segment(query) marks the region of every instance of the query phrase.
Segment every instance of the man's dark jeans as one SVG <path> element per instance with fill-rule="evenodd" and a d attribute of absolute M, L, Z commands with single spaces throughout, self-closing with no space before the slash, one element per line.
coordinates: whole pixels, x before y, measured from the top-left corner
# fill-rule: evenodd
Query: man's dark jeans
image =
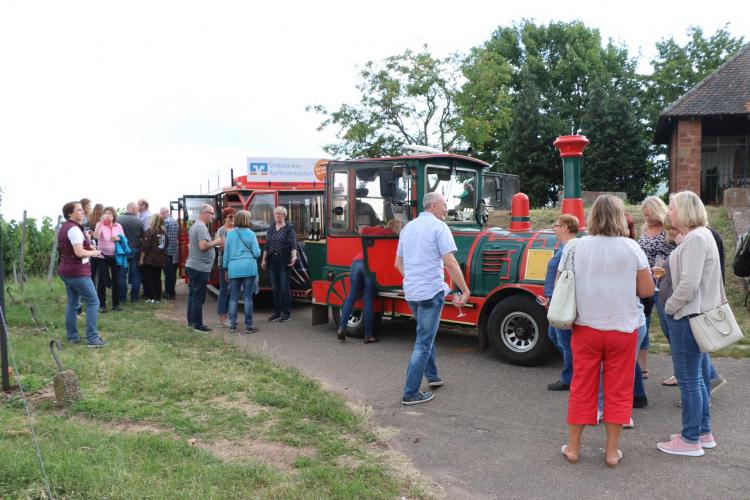
<path fill-rule="evenodd" d="M 121 267 L 120 276 L 120 302 L 126 302 L 128 293 L 128 282 L 131 286 L 130 298 L 131 302 L 138 302 L 142 280 L 142 274 L 139 266 L 140 252 L 140 248 L 131 248 L 131 253 L 128 259 L 128 268 Z"/>
<path fill-rule="evenodd" d="M 187 308 L 187 322 L 189 326 L 196 327 L 205 326 L 203 322 L 202 308 L 205 301 L 208 281 L 210 273 L 198 271 L 189 267 L 185 269 L 188 277 L 188 282 L 189 292 Z"/>
<path fill-rule="evenodd" d="M 172 299 L 176 297 L 175 284 L 176 286 L 177 269 L 178 263 L 172 263 L 172 257 L 167 255 L 167 262 L 164 267 L 165 298 Z"/>

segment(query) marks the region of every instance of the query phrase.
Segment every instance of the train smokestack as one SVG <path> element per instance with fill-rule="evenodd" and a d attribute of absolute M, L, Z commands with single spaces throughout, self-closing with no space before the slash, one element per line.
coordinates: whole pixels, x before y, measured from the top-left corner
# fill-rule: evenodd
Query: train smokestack
<path fill-rule="evenodd" d="M 559 136 L 553 144 L 560 152 L 560 155 L 563 160 L 563 197 L 561 213 L 573 215 L 577 217 L 579 221 L 579 229 L 582 231 L 586 229 L 585 224 L 585 218 L 583 201 L 581 195 L 581 184 L 580 180 L 581 160 L 585 147 L 589 144 L 589 140 L 583 135 Z"/>

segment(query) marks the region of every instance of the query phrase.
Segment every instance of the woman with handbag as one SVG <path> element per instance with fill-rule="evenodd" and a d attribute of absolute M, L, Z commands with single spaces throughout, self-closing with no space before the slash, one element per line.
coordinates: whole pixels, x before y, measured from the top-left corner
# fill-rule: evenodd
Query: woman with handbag
<path fill-rule="evenodd" d="M 222 261 L 222 268 L 227 275 L 223 277 L 229 282 L 230 294 L 228 307 L 229 327 L 231 331 L 237 330 L 237 313 L 239 297 L 242 289 L 245 321 L 245 332 L 249 334 L 259 330 L 253 324 L 253 295 L 258 274 L 257 259 L 261 254 L 255 233 L 250 229 L 251 223 L 251 216 L 249 211 L 241 210 L 234 215 L 234 229 L 227 234 Z"/>
<path fill-rule="evenodd" d="M 706 226 L 708 219 L 704 205 L 697 195 L 687 190 L 672 195 L 669 206 L 669 218 L 672 225 L 683 234 L 683 240 L 671 254 L 669 260 L 671 276 L 672 293 L 665 305 L 673 364 L 681 395 L 682 413 L 682 432 L 671 435 L 669 441 L 657 443 L 657 447 L 665 453 L 688 456 L 702 456 L 705 448 L 714 448 L 716 444 L 711 429 L 710 404 L 710 371 L 708 355 L 700 351 L 693 334 L 689 318 L 714 309 L 724 304 L 721 268 L 717 246 L 712 234 Z"/>
<path fill-rule="evenodd" d="M 568 442 L 562 448 L 562 453 L 571 464 L 578 461 L 582 433 L 585 425 L 597 425 L 597 401 L 601 369 L 603 373 L 604 392 L 603 417 L 607 433 L 605 460 L 609 467 L 616 467 L 622 458 L 619 441 L 622 426 L 631 422 L 639 311 L 633 296 L 646 297 L 653 295 L 654 287 L 646 256 L 636 242 L 622 235 L 627 233 L 624 205 L 618 197 L 601 194 L 590 209 L 587 220 L 589 235 L 577 240 L 575 245 L 567 244 L 558 271 L 572 270 L 574 275 L 576 314 L 571 341 L 574 377 L 571 382 L 568 409 Z M 553 295 L 553 303 L 558 290 L 557 286 Z"/>

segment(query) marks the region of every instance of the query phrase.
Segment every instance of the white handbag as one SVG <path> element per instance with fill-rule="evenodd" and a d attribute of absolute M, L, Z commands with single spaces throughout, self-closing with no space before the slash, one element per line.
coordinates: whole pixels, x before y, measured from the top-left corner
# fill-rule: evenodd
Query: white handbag
<path fill-rule="evenodd" d="M 689 318 L 689 322 L 693 335 L 698 346 L 702 352 L 707 353 L 714 352 L 737 342 L 743 338 L 743 334 L 727 301 L 724 289 L 722 284 L 722 297 L 724 304 L 709 311 L 694 316 Z"/>
<path fill-rule="evenodd" d="M 547 317 L 550 325 L 558 329 L 571 330 L 577 314 L 575 292 L 574 259 L 575 247 L 577 240 L 573 239 L 566 244 L 570 246 L 566 254 L 562 272 L 556 282 L 550 302 Z"/>

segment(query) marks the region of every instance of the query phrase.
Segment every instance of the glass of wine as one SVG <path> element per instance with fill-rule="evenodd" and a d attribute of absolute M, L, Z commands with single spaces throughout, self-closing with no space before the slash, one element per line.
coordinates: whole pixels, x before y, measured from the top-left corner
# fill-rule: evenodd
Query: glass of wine
<path fill-rule="evenodd" d="M 665 256 L 661 255 L 657 255 L 654 260 L 654 265 L 652 269 L 652 273 L 655 279 L 657 287 L 658 292 L 658 285 L 661 279 L 666 273 L 666 267 L 665 269 L 666 260 Z"/>
<path fill-rule="evenodd" d="M 465 317 L 466 315 L 467 314 L 463 312 L 462 306 L 458 305 L 457 304 L 458 311 L 457 318 Z M 462 295 L 460 291 L 456 291 L 455 293 L 454 291 L 454 300 Z"/>

